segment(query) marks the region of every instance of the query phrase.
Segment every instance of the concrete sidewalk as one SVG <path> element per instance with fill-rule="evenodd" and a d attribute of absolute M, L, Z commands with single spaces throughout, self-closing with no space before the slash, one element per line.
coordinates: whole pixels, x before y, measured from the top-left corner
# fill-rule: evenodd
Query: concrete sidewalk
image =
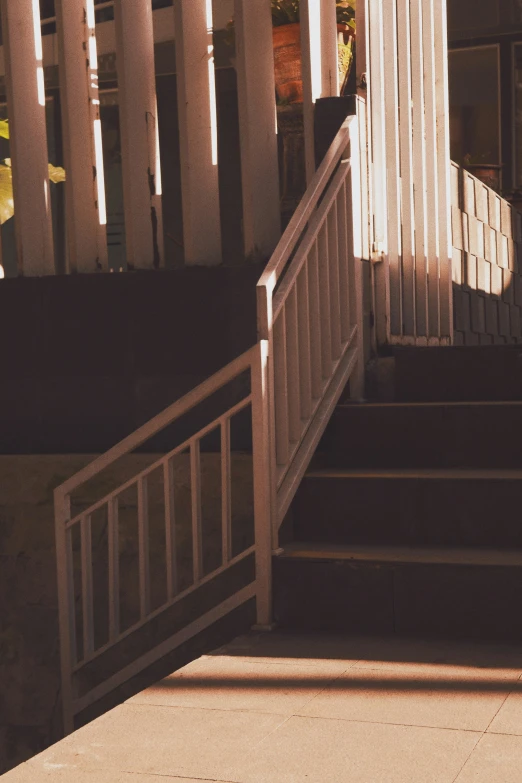
<path fill-rule="evenodd" d="M 522 777 L 522 648 L 500 645 L 465 644 L 394 639 L 368 639 L 274 633 L 248 635 L 192 663 L 2 777 L 6 783 L 38 783 L 49 780 L 85 783 L 157 783 L 164 778 L 180 783 L 199 781 L 224 781 L 236 783 L 521 783 Z"/>

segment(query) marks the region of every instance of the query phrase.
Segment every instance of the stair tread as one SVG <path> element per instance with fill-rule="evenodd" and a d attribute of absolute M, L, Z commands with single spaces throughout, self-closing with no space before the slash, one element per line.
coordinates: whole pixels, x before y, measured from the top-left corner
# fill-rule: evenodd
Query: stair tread
<path fill-rule="evenodd" d="M 332 469 L 322 468 L 308 471 L 305 475 L 306 478 L 369 478 L 424 479 L 482 479 L 505 480 L 522 480 L 522 469 L 458 468 L 373 468 L 349 469 L 337 468 Z"/>
<path fill-rule="evenodd" d="M 505 550 L 485 548 L 435 547 L 421 547 L 329 544 L 321 543 L 293 542 L 284 546 L 278 557 L 285 558 L 300 559 L 348 560 L 376 562 L 424 564 L 471 565 L 484 566 L 522 566 L 522 550 Z"/>

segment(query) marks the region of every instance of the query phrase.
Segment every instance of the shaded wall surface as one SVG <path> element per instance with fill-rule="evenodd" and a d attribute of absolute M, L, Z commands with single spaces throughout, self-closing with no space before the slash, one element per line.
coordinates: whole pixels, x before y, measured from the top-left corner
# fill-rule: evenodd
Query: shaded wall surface
<path fill-rule="evenodd" d="M 3 280 L 0 291 L 0 454 L 83 453 L 104 451 L 250 347 L 256 342 L 255 286 L 262 267 L 258 264 L 234 268 L 188 268 L 168 271 Z"/>

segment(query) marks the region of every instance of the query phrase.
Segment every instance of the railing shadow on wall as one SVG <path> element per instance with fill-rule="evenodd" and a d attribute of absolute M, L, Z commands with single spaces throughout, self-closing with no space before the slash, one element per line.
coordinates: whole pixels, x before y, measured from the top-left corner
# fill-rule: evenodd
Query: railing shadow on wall
<path fill-rule="evenodd" d="M 454 324 L 454 344 L 470 346 L 485 345 L 508 345 L 522 342 L 522 214 L 470 173 L 452 162 L 451 166 L 452 186 L 453 276 Z"/>

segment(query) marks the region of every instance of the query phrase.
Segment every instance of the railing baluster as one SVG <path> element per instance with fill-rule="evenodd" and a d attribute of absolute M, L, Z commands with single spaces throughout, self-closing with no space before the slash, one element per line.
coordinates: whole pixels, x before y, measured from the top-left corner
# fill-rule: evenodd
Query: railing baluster
<path fill-rule="evenodd" d="M 322 337 L 323 327 L 321 321 L 320 290 L 318 252 L 317 241 L 313 246 L 310 252 L 307 265 L 308 277 L 309 307 L 310 348 L 311 366 L 312 397 L 315 401 L 321 397 L 323 384 L 322 377 Z"/>
<path fill-rule="evenodd" d="M 328 229 L 326 221 L 319 231 L 318 240 L 318 257 L 319 279 L 320 309 L 321 339 L 322 375 L 324 379 L 330 379 L 332 367 L 332 342 L 331 323 L 332 319 L 330 287 L 328 244 Z"/>
<path fill-rule="evenodd" d="M 83 628 L 83 653 L 84 657 L 90 656 L 94 649 L 94 616 L 93 593 L 92 550 L 92 532 L 91 515 L 86 515 L 81 522 L 81 564 L 82 586 L 82 606 Z"/>
<path fill-rule="evenodd" d="M 346 179 L 338 195 L 338 214 L 341 218 L 338 220 L 339 240 L 339 281 L 340 313 L 340 327 L 341 341 L 344 346 L 351 332 L 350 311 L 350 288 L 353 284 L 353 280 L 350 275 L 348 237 L 347 224 L 351 214 L 347 210 L 346 185 Z"/>
<path fill-rule="evenodd" d="M 276 459 L 277 465 L 287 465 L 289 458 L 289 425 L 288 402 L 287 369 L 286 355 L 287 351 L 286 342 L 286 327 L 285 323 L 286 315 L 284 307 L 273 325 L 274 375 L 274 397 L 276 441 Z"/>
<path fill-rule="evenodd" d="M 70 647 L 70 656 L 72 664 L 75 665 L 78 661 L 77 634 L 76 602 L 74 576 L 74 562 L 72 536 L 74 528 L 70 528 L 65 531 L 66 561 L 66 574 L 68 590 L 69 616 L 70 629 L 69 633 Z"/>
<path fill-rule="evenodd" d="M 175 510 L 174 477 L 174 468 L 172 458 L 163 463 L 165 518 L 166 563 L 167 587 L 167 600 L 173 597 L 178 591 L 178 579 L 176 553 L 176 532 L 175 523 L 176 519 Z"/>
<path fill-rule="evenodd" d="M 311 360 L 310 331 L 309 296 L 308 283 L 308 270 L 309 258 L 308 258 L 297 278 L 297 307 L 298 329 L 300 398 L 301 406 L 301 417 L 307 423 L 312 413 L 312 383 Z"/>
<path fill-rule="evenodd" d="M 200 443 L 198 440 L 191 442 L 190 451 L 191 475 L 192 524 L 193 562 L 193 575 L 194 583 L 197 583 L 201 578 L 203 574 L 202 520 L 201 495 L 201 466 Z"/>
<path fill-rule="evenodd" d="M 299 442 L 302 428 L 301 415 L 300 392 L 299 363 L 298 319 L 297 306 L 297 293 L 295 285 L 288 295 L 285 310 L 286 340 L 287 350 L 286 363 L 288 396 L 289 424 L 289 434 L 290 442 L 295 443 Z"/>
<path fill-rule="evenodd" d="M 150 613 L 150 567 L 149 544 L 149 518 L 148 495 L 148 477 L 140 477 L 137 482 L 138 496 L 138 528 L 139 550 L 139 575 L 140 597 L 140 616 L 142 619 Z"/>
<path fill-rule="evenodd" d="M 232 556 L 232 509 L 231 486 L 231 423 L 229 417 L 221 422 L 221 482 L 222 504 L 222 561 L 223 565 L 229 562 Z"/>
<path fill-rule="evenodd" d="M 117 496 L 109 500 L 108 504 L 108 580 L 109 616 L 109 640 L 114 641 L 118 636 L 120 632 L 120 611 L 119 588 L 119 501 Z"/>
<path fill-rule="evenodd" d="M 332 357 L 334 361 L 338 360 L 341 354 L 341 319 L 340 296 L 339 253 L 338 219 L 337 200 L 332 205 L 327 221 L 328 231 L 328 249 L 329 271 L 330 297 L 331 329 L 331 345 Z"/>

